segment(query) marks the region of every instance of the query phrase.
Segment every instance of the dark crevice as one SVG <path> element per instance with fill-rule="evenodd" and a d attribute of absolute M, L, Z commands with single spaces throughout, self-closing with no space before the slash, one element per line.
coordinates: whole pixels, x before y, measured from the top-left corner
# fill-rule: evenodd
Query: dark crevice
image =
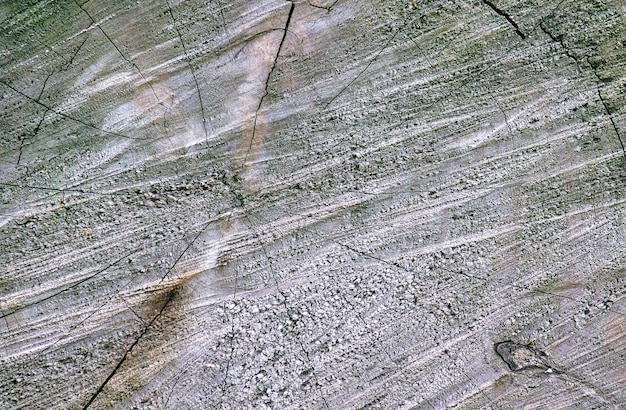
<path fill-rule="evenodd" d="M 499 8 L 493 3 L 489 0 L 482 0 L 484 4 L 491 8 L 495 13 L 505 18 L 508 22 L 515 30 L 516 34 L 521 37 L 519 38 L 525 39 L 526 35 L 521 31 L 518 25 L 510 16 L 510 15 L 503 10 Z"/>
<path fill-rule="evenodd" d="M 32 139 L 36 137 L 45 119 L 45 117 L 50 110 L 50 108 L 46 108 L 43 114 L 38 123 L 33 131 L 32 135 L 26 136 L 20 140 L 20 144 L 18 157 L 16 166 L 19 166 L 22 158 L 24 146 L 27 139 Z M 47 75 L 44 81 L 41 89 L 38 96 L 33 100 L 39 104 L 42 97 L 46 87 L 47 83 L 50 78 L 54 73 L 54 70 Z"/>
<path fill-rule="evenodd" d="M 552 9 L 551 8 L 550 12 L 540 19 L 538 23 L 535 23 L 532 27 L 531 32 L 535 31 L 537 27 L 538 27 L 542 24 L 548 19 L 549 19 L 553 17 L 555 12 L 559 9 L 564 2 L 569 0 L 560 0 L 558 4 Z M 540 27 L 542 30 L 544 29 Z"/>
<path fill-rule="evenodd" d="M 141 77 L 151 90 L 155 98 L 159 105 L 165 107 L 158 97 L 151 83 L 145 76 L 138 66 L 127 57 L 116 44 L 107 33 L 95 20 L 87 10 L 83 7 L 85 3 L 82 5 L 76 0 L 74 0 L 75 4 L 81 9 L 83 13 L 87 15 L 92 22 L 100 31 L 104 35 L 107 40 L 117 51 L 123 60 L 137 71 Z"/>
<path fill-rule="evenodd" d="M 288 32 L 289 27 L 295 6 L 295 2 L 291 2 L 289 11 L 283 32 L 283 34 L 276 53 L 271 67 L 265 82 L 264 92 L 259 101 L 259 103 L 255 111 L 254 121 L 251 139 L 242 165 L 242 170 L 246 163 L 248 157 L 252 148 L 255 137 L 258 118 L 258 115 L 264 100 L 269 92 L 269 84 L 272 74 L 276 68 L 279 57 Z"/>
<path fill-rule="evenodd" d="M 21 160 L 24 146 L 27 139 L 31 139 L 36 137 L 47 114 L 51 109 L 50 107 L 46 107 L 45 111 L 33 132 L 33 134 L 29 137 L 25 137 L 21 139 L 20 144 L 18 157 L 17 164 L 19 167 Z M 47 84 L 52 75 L 54 75 L 55 71 L 51 71 L 46 77 L 44 81 L 41 89 L 38 96 L 31 100 L 38 104 L 44 105 L 41 101 L 42 96 L 45 91 Z M 58 70 L 59 72 L 66 71 L 70 66 L 73 62 L 75 58 L 87 40 L 87 36 L 77 48 L 67 63 L 63 67 Z M 52 49 L 54 53 L 58 55 L 62 58 L 64 57 L 59 54 L 53 50 L 53 48 L 46 45 L 47 49 Z M 16 92 L 18 90 L 12 89 Z"/>
<path fill-rule="evenodd" d="M 617 126 L 609 109 L 607 104 L 603 98 L 599 83 L 601 81 L 599 76 L 598 76 L 597 72 L 594 67 L 593 73 L 596 77 L 598 82 L 596 85 L 597 93 L 611 124 L 620 144 L 624 158 L 626 158 L 626 148 L 619 132 Z"/>
<path fill-rule="evenodd" d="M 140 315 L 127 301 L 124 297 L 123 298 L 119 292 L 117 296 L 137 320 L 145 326 L 147 326 L 147 322 Z"/>
<path fill-rule="evenodd" d="M 591 395 L 600 401 L 605 405 L 616 404 L 605 392 L 594 384 L 572 375 L 556 366 L 553 360 L 544 352 L 536 348 L 529 344 L 523 344 L 508 340 L 494 344 L 494 350 L 507 365 L 511 371 L 515 373 L 540 371 L 545 375 L 549 375 L 561 378 L 570 382 L 584 386 L 590 390 Z"/>
<path fill-rule="evenodd" d="M 186 253 L 191 247 L 198 239 L 202 233 L 206 231 L 206 230 L 211 224 L 215 222 L 214 220 L 209 220 L 199 231 L 193 238 L 185 247 L 175 260 L 162 277 L 161 282 L 167 279 L 167 278 L 174 268 Z"/>
<path fill-rule="evenodd" d="M 368 253 L 357 249 L 351 246 L 335 240 L 334 243 L 335 243 L 353 252 L 371 259 L 378 261 L 387 265 L 395 267 L 400 269 L 406 272 L 414 272 L 408 269 L 401 265 L 394 262 L 390 262 L 384 259 L 380 258 Z"/>
<path fill-rule="evenodd" d="M 137 65 L 128 58 L 125 55 L 102 27 L 95 20 L 91 15 L 79 2 L 75 0 L 75 2 L 78 6 L 88 17 L 92 22 L 100 31 L 104 35 L 107 40 L 116 50 L 125 62 L 127 63 L 137 70 L 137 71 L 146 82 L 147 82 L 145 77 Z"/>
<path fill-rule="evenodd" d="M 85 37 L 85 38 L 77 48 L 67 63 L 64 68 L 61 69 L 61 71 L 65 71 L 69 69 L 69 68 L 73 63 L 76 57 L 88 39 L 88 37 Z"/>
<path fill-rule="evenodd" d="M 36 137 L 44 121 L 46 116 L 50 109 L 46 109 L 43 114 L 33 132 L 31 136 L 25 136 L 25 137 L 21 139 L 20 144 L 18 157 L 16 165 L 20 165 L 21 160 L 23 153 L 24 146 L 27 139 L 32 139 Z M 41 93 L 40 95 L 39 99 L 41 97 Z"/>
<path fill-rule="evenodd" d="M 609 108 L 602 94 L 600 85 L 602 81 L 594 65 L 589 62 L 588 56 L 586 62 L 591 68 L 591 70 L 596 80 L 596 90 L 600 101 L 615 133 L 620 144 L 624 158 L 626 158 L 626 147 L 616 124 Z M 582 74 L 584 71 L 579 60 L 569 49 L 564 42 L 562 36 L 557 37 L 552 34 L 550 30 L 547 29 L 542 21 L 538 26 L 541 30 L 544 33 L 554 42 L 560 45 L 566 56 L 573 60 L 577 67 Z"/>
<path fill-rule="evenodd" d="M 121 367 L 129 355 L 142 338 L 143 338 L 153 325 L 157 319 L 161 316 L 167 307 L 173 299 L 175 295 L 175 291 L 168 291 L 166 300 L 165 301 L 160 309 L 144 327 L 138 336 L 126 351 L 113 370 L 99 387 L 96 392 L 92 395 L 90 399 L 83 408 L 83 410 L 88 409 Z"/>
<path fill-rule="evenodd" d="M 566 56 L 573 60 L 576 65 L 578 70 L 580 73 L 584 72 L 577 57 L 572 54 L 569 48 L 565 45 L 561 36 L 555 37 L 545 26 L 543 22 L 540 22 L 538 26 L 542 32 L 548 36 L 555 43 L 559 44 Z"/>
<path fill-rule="evenodd" d="M 542 369 L 550 373 L 561 374 L 565 372 L 558 370 L 550 358 L 542 351 L 534 348 L 528 345 L 524 345 L 510 341 L 495 343 L 494 348 L 497 353 L 508 366 L 511 371 L 516 372 L 532 369 Z"/>
<path fill-rule="evenodd" d="M 43 298 L 34 302 L 26 304 L 14 309 L 8 313 L 4 314 L 0 314 L 0 319 L 6 317 L 30 307 L 34 306 L 51 299 L 65 292 L 69 291 L 86 282 L 96 277 L 109 269 L 117 264 L 124 259 L 140 251 L 142 249 L 137 249 L 133 251 L 125 254 L 121 257 L 108 265 L 92 274 L 59 291 L 58 291 L 51 295 Z"/>
<path fill-rule="evenodd" d="M 32 97 L 17 89 L 3 80 L 0 80 L 0 84 L 1 84 L 30 101 L 37 104 L 46 109 L 53 112 L 58 115 L 64 118 L 74 121 L 87 127 L 109 135 L 110 135 L 127 139 L 137 140 L 141 140 L 142 138 L 131 137 L 126 135 L 115 132 L 105 130 L 94 125 L 79 119 L 75 117 L 56 110 L 47 104 L 40 101 Z"/>
<path fill-rule="evenodd" d="M 170 16 L 173 22 L 173 26 L 177 34 L 179 40 L 182 46 L 185 57 L 187 61 L 187 65 L 192 75 L 195 85 L 197 93 L 201 111 L 203 127 L 205 138 L 205 142 L 208 148 L 208 134 L 206 122 L 206 118 L 204 106 L 202 96 L 196 74 L 193 68 L 191 59 L 188 52 L 177 24 L 177 21 L 174 16 L 169 0 L 166 0 L 166 2 Z"/>
<path fill-rule="evenodd" d="M 88 34 L 72 55 L 70 59 L 65 63 L 63 68 L 59 69 L 59 71 L 66 71 L 73 62 L 75 58 L 88 39 Z M 38 38 L 34 40 L 37 41 L 40 45 L 44 46 L 46 50 L 48 50 L 57 56 L 61 60 L 65 60 L 67 56 L 56 51 L 55 46 L 52 46 Z M 88 25 L 83 31 L 87 31 L 91 25 Z"/>
<path fill-rule="evenodd" d="M 38 102 L 39 102 L 45 90 L 47 83 L 49 79 L 54 73 L 54 71 L 50 73 L 49 73 L 44 81 L 43 85 L 38 96 L 35 100 Z"/>
<path fill-rule="evenodd" d="M 373 63 L 392 42 L 401 30 L 400 28 L 393 33 L 383 46 L 376 54 L 365 66 L 355 77 L 336 94 L 324 105 L 324 108 L 328 108 L 332 102 L 333 102 L 361 76 Z"/>
<path fill-rule="evenodd" d="M 307 4 L 312 7 L 325 10 L 329 12 L 331 12 L 333 8 L 339 1 L 340 0 L 335 0 L 333 3 L 328 6 L 324 6 L 318 5 L 314 3 L 309 0 L 307 0 Z"/>

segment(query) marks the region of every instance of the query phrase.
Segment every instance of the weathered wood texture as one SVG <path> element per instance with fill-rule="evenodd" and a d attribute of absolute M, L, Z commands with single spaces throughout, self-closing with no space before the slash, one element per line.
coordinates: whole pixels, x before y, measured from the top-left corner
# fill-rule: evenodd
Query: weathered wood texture
<path fill-rule="evenodd" d="M 625 286 L 626 162 L 622 141 L 626 139 L 626 8 L 621 1 L 575 0 L 284 1 L 77 0 L 0 2 L 0 407 L 4 409 L 99 408 L 183 409 L 306 408 L 494 408 L 621 408 L 626 400 Z"/>

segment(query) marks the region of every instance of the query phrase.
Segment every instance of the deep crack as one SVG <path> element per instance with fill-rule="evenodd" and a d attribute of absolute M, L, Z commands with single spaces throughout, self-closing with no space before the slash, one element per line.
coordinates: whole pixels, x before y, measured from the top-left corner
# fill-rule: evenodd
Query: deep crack
<path fill-rule="evenodd" d="M 83 410 L 88 409 L 121 367 L 129 355 L 135 347 L 153 325 L 156 320 L 162 315 L 164 311 L 173 299 L 175 295 L 175 291 L 170 290 L 167 294 L 167 298 L 160 309 L 144 327 L 138 336 L 126 351 L 111 373 L 107 377 L 83 408 Z"/>
<path fill-rule="evenodd" d="M 54 109 L 51 106 L 36 99 L 19 90 L 6 82 L 0 79 L 0 84 L 1 84 L 30 101 L 37 104 L 46 109 L 53 112 L 58 115 L 64 118 L 72 120 L 85 126 L 96 130 L 106 134 L 124 138 L 127 139 L 138 140 L 142 138 L 132 137 L 112 131 L 108 131 L 86 122 L 77 118 L 73 116 Z"/>
<path fill-rule="evenodd" d="M 205 138 L 205 142 L 208 148 L 208 134 L 206 122 L 206 118 L 204 106 L 198 80 L 192 65 L 191 59 L 188 52 L 177 24 L 177 21 L 174 16 L 169 0 L 166 0 L 168 10 L 173 22 L 173 26 L 176 32 L 183 49 L 184 54 L 187 61 L 187 65 L 192 75 L 195 85 L 197 93 L 201 111 L 203 127 Z"/>
<path fill-rule="evenodd" d="M 499 8 L 493 3 L 489 0 L 482 0 L 484 4 L 491 8 L 495 13 L 505 18 L 510 25 L 514 28 L 516 33 L 520 38 L 525 39 L 526 35 L 521 31 L 517 23 L 512 19 L 510 15 L 503 10 Z"/>
<path fill-rule="evenodd" d="M 312 7 L 325 10 L 328 12 L 332 12 L 331 11 L 335 5 L 339 2 L 339 0 L 335 0 L 333 3 L 328 6 L 324 6 L 318 5 L 314 3 L 309 0 L 307 0 L 307 4 Z"/>
<path fill-rule="evenodd" d="M 88 276 L 61 290 L 56 292 L 53 294 L 33 302 L 26 304 L 14 309 L 8 313 L 0 314 L 0 319 L 7 317 L 15 313 L 36 305 L 53 298 L 78 286 L 98 276 L 112 267 L 116 265 L 121 261 L 126 258 L 140 251 L 142 249 L 137 249 L 125 254 L 121 257 L 103 268 L 97 271 L 93 274 Z"/>
<path fill-rule="evenodd" d="M 600 101 L 602 105 L 620 144 L 624 158 L 626 158 L 626 147 L 617 126 L 606 102 L 602 95 L 601 89 L 600 85 L 602 81 L 595 67 L 589 61 L 589 57 L 587 57 L 586 63 L 588 64 L 596 80 L 596 90 Z M 555 37 L 550 30 L 546 29 L 542 20 L 538 25 L 542 32 L 546 34 L 552 41 L 560 45 L 567 57 L 574 61 L 580 73 L 583 73 L 584 71 L 579 60 L 570 50 L 566 45 L 561 36 Z"/>
<path fill-rule="evenodd" d="M 158 104 L 166 108 L 160 100 L 157 95 L 151 83 L 145 76 L 138 66 L 138 65 L 131 61 L 120 49 L 117 45 L 102 27 L 95 20 L 87 10 L 76 0 L 74 0 L 75 4 L 87 15 L 92 22 L 100 31 L 104 35 L 107 40 L 117 51 L 121 57 L 126 63 L 130 65 L 138 72 L 141 77 L 151 90 Z"/>
<path fill-rule="evenodd" d="M 259 112 L 265 98 L 269 92 L 269 84 L 272 74 L 276 67 L 284 43 L 286 38 L 293 13 L 296 4 L 292 1 L 283 32 L 283 34 L 276 53 L 271 67 L 265 82 L 265 86 L 263 94 L 260 99 L 257 107 L 255 113 L 252 135 L 250 141 L 242 166 L 242 171 L 246 163 L 252 148 L 256 134 L 256 130 Z"/>
<path fill-rule="evenodd" d="M 624 158 L 626 158 L 626 148 L 619 132 L 616 124 L 606 102 L 603 97 L 600 87 L 600 78 L 595 68 L 593 68 L 594 75 L 595 75 L 597 80 L 596 87 L 597 93 L 611 124 L 620 144 Z"/>
<path fill-rule="evenodd" d="M 46 109 L 43 114 L 33 132 L 31 136 L 25 136 L 25 137 L 21 139 L 20 144 L 18 157 L 17 162 L 18 167 L 20 164 L 23 153 L 24 145 L 27 139 L 31 139 L 36 137 L 44 121 L 46 116 L 50 109 Z M 42 96 L 40 95 L 39 99 Z"/>
<path fill-rule="evenodd" d="M 67 63 L 64 68 L 61 69 L 61 71 L 65 71 L 66 70 L 73 64 L 74 60 L 88 39 L 88 37 L 85 37 L 85 38 L 82 42 L 77 48 Z"/>
<path fill-rule="evenodd" d="M 286 312 L 289 312 L 293 310 L 287 305 L 287 297 L 281 289 L 272 265 L 264 245 L 261 243 L 255 224 L 252 223 L 249 216 L 245 217 L 248 221 L 253 234 L 259 242 L 259 245 L 268 263 L 269 269 L 277 291 L 282 297 L 282 305 Z M 315 379 L 317 388 L 319 395 L 327 409 L 330 409 L 327 401 L 321 389 L 321 386 L 311 359 L 309 353 L 300 339 L 296 338 L 297 341 L 302 351 L 306 356 L 308 364 Z"/>

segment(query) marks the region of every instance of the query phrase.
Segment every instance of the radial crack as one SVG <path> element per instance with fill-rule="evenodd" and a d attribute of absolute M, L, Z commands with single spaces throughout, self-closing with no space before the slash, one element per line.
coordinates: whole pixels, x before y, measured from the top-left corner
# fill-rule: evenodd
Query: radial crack
<path fill-rule="evenodd" d="M 626 158 L 626 148 L 619 132 L 616 124 L 606 102 L 605 101 L 602 95 L 599 83 L 596 84 L 597 93 L 602 104 L 608 117 L 614 131 L 617 136 L 619 142 L 621 147 L 624 158 Z M 600 79 L 595 69 L 594 68 L 594 73 L 599 82 Z"/>
<path fill-rule="evenodd" d="M 20 165 L 21 160 L 23 152 L 24 145 L 27 139 L 35 138 L 37 135 L 45 119 L 46 115 L 49 111 L 49 109 L 46 109 L 43 114 L 34 130 L 33 131 L 32 135 L 29 137 L 25 136 L 25 137 L 21 139 L 20 144 L 17 165 Z M 40 99 L 41 97 L 41 93 L 39 97 Z"/>
<path fill-rule="evenodd" d="M 261 242 L 255 224 L 251 222 L 250 216 L 246 216 L 254 237 L 258 240 L 262 251 L 268 263 L 269 269 L 277 291 L 282 297 L 282 304 L 285 311 L 289 312 L 293 310 L 287 303 L 287 296 L 281 289 L 272 265 L 264 245 Z M 306 357 L 316 383 L 319 395 L 327 409 L 330 409 L 327 401 L 321 389 L 321 386 L 311 359 L 309 353 L 300 339 L 296 339 L 302 351 Z"/>
<path fill-rule="evenodd" d="M 111 263 L 105 267 L 97 271 L 93 274 L 86 277 L 63 289 L 53 294 L 33 302 L 26 304 L 14 309 L 8 313 L 4 314 L 0 314 L 0 319 L 11 315 L 15 313 L 36 305 L 53 298 L 78 286 L 92 279 L 106 271 L 117 264 L 124 259 L 140 251 L 142 249 L 137 249 L 133 251 L 125 254 L 121 257 L 115 261 Z"/>
<path fill-rule="evenodd" d="M 126 351 L 113 370 L 99 387 L 96 392 L 92 395 L 90 399 L 82 409 L 84 410 L 88 409 L 121 367 L 131 352 L 152 326 L 157 319 L 162 315 L 164 311 L 173 299 L 176 293 L 172 291 L 168 291 L 167 298 L 160 309 L 144 327 L 138 336 Z"/>
<path fill-rule="evenodd" d="M 64 68 L 60 69 L 63 71 L 67 70 L 72 64 L 73 64 L 74 60 L 88 39 L 88 37 L 85 37 L 85 38 L 77 48 L 67 63 Z"/>
<path fill-rule="evenodd" d="M 524 39 L 527 37 L 520 29 L 517 23 L 512 19 L 508 13 L 499 8 L 493 3 L 489 0 L 482 0 L 484 4 L 491 8 L 495 13 L 505 18 L 512 27 L 514 28 L 517 35 Z"/>
<path fill-rule="evenodd" d="M 600 101 L 607 115 L 620 144 L 624 158 L 626 158 L 626 147 L 620 133 L 607 104 L 602 95 L 600 85 L 602 81 L 594 65 L 590 63 L 588 56 L 586 63 L 590 66 L 596 81 L 596 90 Z M 573 60 L 577 67 L 579 72 L 583 72 L 580 61 L 570 50 L 566 45 L 561 37 L 555 37 L 544 25 L 543 21 L 538 25 L 542 32 L 543 32 L 554 42 L 560 45 L 563 50 L 568 57 Z"/>
<path fill-rule="evenodd" d="M 95 20 L 87 10 L 76 0 L 74 0 L 75 4 L 87 15 L 92 22 L 101 32 L 105 37 L 110 44 L 115 48 L 121 57 L 125 62 L 133 67 L 139 74 L 151 90 L 153 94 L 159 105 L 164 106 L 158 97 L 151 83 L 145 76 L 138 66 L 127 57 L 126 56 L 107 33 Z"/>
<path fill-rule="evenodd" d="M 177 25 L 177 21 L 174 16 L 169 0 L 166 0 L 168 10 L 173 22 L 173 26 L 176 32 L 183 49 L 184 54 L 187 61 L 187 65 L 192 75 L 196 88 L 200 106 L 202 116 L 203 126 L 205 137 L 205 141 L 208 147 L 208 134 L 206 122 L 206 118 L 204 106 L 200 89 L 196 74 L 193 68 L 190 57 Z"/>
<path fill-rule="evenodd" d="M 35 128 L 31 136 L 26 136 L 20 140 L 20 144 L 18 157 L 17 164 L 15 164 L 19 166 L 21 161 L 24 145 L 26 140 L 32 138 L 36 137 L 47 114 L 51 110 L 47 107 Z M 46 88 L 47 83 L 49 79 L 54 73 L 54 70 L 47 75 L 44 81 L 41 89 L 38 96 L 33 100 L 37 103 L 39 103 L 41 99 Z"/>
<path fill-rule="evenodd" d="M 2 80 L 0 80 L 0 84 L 1 84 L 30 101 L 37 104 L 46 109 L 53 112 L 58 115 L 62 117 L 76 122 L 88 127 L 109 135 L 120 137 L 127 139 L 137 140 L 141 138 L 132 137 L 122 134 L 110 131 L 105 130 L 94 125 L 86 122 L 77 118 L 54 109 L 51 106 L 36 99 L 19 90 Z"/>
<path fill-rule="evenodd" d="M 583 71 L 577 58 L 573 55 L 569 49 L 564 43 L 562 37 L 556 37 L 545 27 L 543 22 L 540 22 L 538 26 L 542 32 L 543 32 L 554 42 L 560 45 L 564 52 L 567 57 L 574 61 L 580 73 L 584 72 Z"/>
<path fill-rule="evenodd" d="M 252 148 L 256 133 L 256 128 L 258 119 L 258 115 L 262 105 L 265 98 L 269 92 L 269 83 L 273 72 L 277 66 L 277 62 L 281 52 L 284 42 L 286 38 L 293 13 L 295 7 L 295 3 L 291 1 L 290 9 L 287 18 L 282 37 L 280 42 L 271 67 L 265 82 L 265 86 L 263 94 L 260 99 L 257 107 L 255 113 L 252 135 L 242 166 L 242 170 L 243 169 Z"/>
<path fill-rule="evenodd" d="M 208 227 L 215 221 L 210 219 L 199 231 L 193 238 L 185 247 L 175 260 L 173 263 L 163 276 L 162 275 L 161 282 L 163 282 L 167 278 L 174 268 L 186 253 L 197 240 L 203 232 L 205 232 Z"/>
<path fill-rule="evenodd" d="M 326 108 L 357 80 L 371 65 L 391 43 L 397 35 L 401 30 L 397 29 L 390 37 L 384 45 L 376 54 L 365 66 L 353 79 L 336 94 L 325 104 L 325 108 Z"/>
<path fill-rule="evenodd" d="M 312 7 L 325 10 L 329 12 L 333 9 L 333 7 L 337 4 L 339 0 L 335 0 L 332 4 L 328 6 L 324 6 L 318 5 L 314 3 L 309 0 L 307 0 L 307 4 Z"/>

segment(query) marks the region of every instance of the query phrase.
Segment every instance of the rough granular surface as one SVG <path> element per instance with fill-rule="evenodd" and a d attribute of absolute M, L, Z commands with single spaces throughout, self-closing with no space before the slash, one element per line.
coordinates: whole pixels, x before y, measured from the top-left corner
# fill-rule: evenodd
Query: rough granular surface
<path fill-rule="evenodd" d="M 624 403 L 626 284 L 626 8 L 619 0 L 481 0 L 369 1 L 365 0 L 1 1 L 0 7 L 0 409 L 533 409 L 619 409 Z"/>

